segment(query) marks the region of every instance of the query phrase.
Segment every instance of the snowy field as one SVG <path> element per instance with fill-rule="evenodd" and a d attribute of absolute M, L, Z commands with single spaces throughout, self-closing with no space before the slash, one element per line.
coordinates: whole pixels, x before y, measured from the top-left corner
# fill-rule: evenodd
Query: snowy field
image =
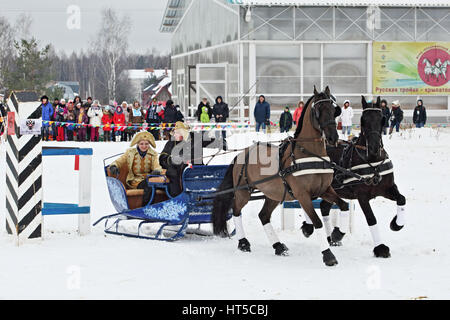
<path fill-rule="evenodd" d="M 44 217 L 44 241 L 18 246 L 6 235 L 4 223 L 5 219 L 4 145 L 1 150 L 0 189 L 0 299 L 427 299 L 450 299 L 450 206 L 449 202 L 450 192 L 450 132 L 445 130 L 424 129 L 406 131 L 383 140 L 394 164 L 396 181 L 400 191 L 407 199 L 407 226 L 396 234 L 389 229 L 389 224 L 396 211 L 396 203 L 380 198 L 371 202 L 379 223 L 381 236 L 385 244 L 390 247 L 392 257 L 388 259 L 374 258 L 371 236 L 361 210 L 356 204 L 355 232 L 344 239 L 344 246 L 332 249 L 339 262 L 338 266 L 330 268 L 323 265 L 318 243 L 314 239 L 305 239 L 299 229 L 302 219 L 298 213 L 296 231 L 280 231 L 280 207 L 273 213 L 273 224 L 281 239 L 290 248 L 290 257 L 277 257 L 267 239 L 257 216 L 263 202 L 253 202 L 243 209 L 244 225 L 253 250 L 250 254 L 237 251 L 237 240 L 189 235 L 174 243 L 151 241 L 105 235 L 101 224 L 93 228 L 91 235 L 83 237 L 77 235 L 77 218 L 72 216 Z M 45 157 L 44 162 L 44 201 L 49 202 L 77 202 L 77 179 L 73 157 Z M 127 143 L 46 143 L 53 146 L 81 146 L 94 148 L 92 195 L 92 222 L 104 215 L 115 213 L 109 197 L 103 172 L 103 159 L 126 150 Z M 229 138 L 230 148 L 244 147 L 257 138 L 256 133 L 240 133 Z M 217 157 L 213 163 L 230 163 L 233 155 Z M 274 134 L 268 137 L 259 136 L 260 139 L 279 140 L 281 135 Z M 162 150 L 165 142 L 158 142 L 158 151 Z"/>

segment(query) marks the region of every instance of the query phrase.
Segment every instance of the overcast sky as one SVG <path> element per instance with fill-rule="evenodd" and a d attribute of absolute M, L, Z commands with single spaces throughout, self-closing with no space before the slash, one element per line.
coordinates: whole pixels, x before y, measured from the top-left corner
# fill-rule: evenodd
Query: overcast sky
<path fill-rule="evenodd" d="M 75 50 L 88 49 L 91 41 L 99 28 L 101 9 L 111 7 L 121 14 L 127 15 L 132 24 L 129 40 L 130 52 L 143 52 L 155 48 L 161 52 L 166 53 L 170 52 L 170 34 L 160 33 L 159 29 L 167 0 L 1 0 L 0 15 L 7 17 L 13 23 L 21 13 L 29 14 L 32 18 L 31 33 L 43 44 L 51 43 L 58 51 L 63 50 L 69 53 Z M 75 10 L 79 7 L 80 15 L 78 20 L 75 11 L 67 12 L 72 5 Z M 76 21 L 80 21 L 79 28 Z"/>

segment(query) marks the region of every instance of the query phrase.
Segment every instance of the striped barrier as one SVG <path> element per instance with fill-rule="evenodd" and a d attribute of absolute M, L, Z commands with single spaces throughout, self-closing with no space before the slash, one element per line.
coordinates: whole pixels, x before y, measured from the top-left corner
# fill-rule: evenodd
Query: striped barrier
<path fill-rule="evenodd" d="M 41 212 L 42 204 L 42 144 L 40 135 L 20 135 L 20 119 L 40 119 L 40 114 L 38 98 L 35 94 L 13 93 L 8 100 L 7 106 L 8 116 L 8 131 L 6 149 L 6 207 L 7 211 L 6 218 L 6 230 L 8 234 L 17 237 L 18 244 L 29 239 L 41 238 L 42 234 L 42 216 Z"/>

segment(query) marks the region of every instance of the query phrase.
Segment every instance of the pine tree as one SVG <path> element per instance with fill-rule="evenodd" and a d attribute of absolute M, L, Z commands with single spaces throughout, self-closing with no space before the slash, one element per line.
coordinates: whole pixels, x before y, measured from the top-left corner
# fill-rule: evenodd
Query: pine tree
<path fill-rule="evenodd" d="M 43 49 L 39 50 L 37 40 L 33 38 L 30 41 L 23 39 L 19 42 L 15 41 L 14 46 L 16 53 L 16 57 L 11 66 L 7 69 L 5 79 L 6 87 L 12 90 L 33 90 L 39 93 L 44 93 L 47 82 L 51 79 L 50 69 L 51 65 L 51 61 L 49 57 L 50 45 L 45 46 Z"/>

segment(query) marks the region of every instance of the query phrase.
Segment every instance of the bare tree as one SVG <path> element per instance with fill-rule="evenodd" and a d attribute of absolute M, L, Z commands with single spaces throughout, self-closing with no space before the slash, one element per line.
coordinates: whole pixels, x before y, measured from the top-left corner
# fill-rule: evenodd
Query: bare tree
<path fill-rule="evenodd" d="M 29 41 L 30 41 L 32 37 L 31 30 L 31 26 L 33 22 L 31 15 L 25 13 L 21 13 L 17 18 L 14 25 L 14 29 L 16 30 L 16 40 L 19 41 L 23 39 Z"/>
<path fill-rule="evenodd" d="M 5 79 L 6 73 L 13 58 L 14 52 L 14 42 L 15 34 L 14 30 L 6 18 L 0 16 L 0 90 L 4 89 L 5 83 Z"/>
<path fill-rule="evenodd" d="M 117 92 L 117 85 L 119 76 L 125 67 L 120 63 L 124 60 L 120 58 L 125 57 L 128 44 L 128 37 L 131 27 L 129 20 L 126 16 L 120 17 L 117 14 L 113 9 L 109 8 L 102 11 L 102 18 L 100 30 L 98 32 L 95 40 L 93 46 L 98 54 L 99 58 L 98 60 L 100 68 L 105 77 L 107 93 L 107 98 L 109 101 L 116 100 Z"/>

